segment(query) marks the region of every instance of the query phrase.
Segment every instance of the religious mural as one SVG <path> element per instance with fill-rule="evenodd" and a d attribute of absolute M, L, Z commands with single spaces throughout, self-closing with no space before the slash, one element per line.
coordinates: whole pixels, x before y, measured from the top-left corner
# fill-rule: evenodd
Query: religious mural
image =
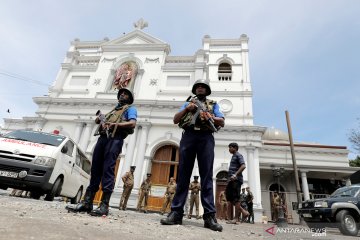
<path fill-rule="evenodd" d="M 116 71 L 113 84 L 113 88 L 121 89 L 122 88 L 127 88 L 131 90 L 133 89 L 134 83 L 138 70 L 137 64 L 136 63 L 132 61 L 127 61 L 129 62 L 124 62 Z"/>

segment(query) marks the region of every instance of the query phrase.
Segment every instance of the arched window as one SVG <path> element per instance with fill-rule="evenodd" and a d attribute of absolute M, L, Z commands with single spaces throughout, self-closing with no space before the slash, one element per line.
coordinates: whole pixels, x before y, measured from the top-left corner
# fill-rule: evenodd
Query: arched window
<path fill-rule="evenodd" d="M 232 75 L 232 68 L 230 64 L 228 63 L 222 62 L 224 63 L 220 63 L 218 67 L 218 80 L 221 81 L 231 81 Z"/>

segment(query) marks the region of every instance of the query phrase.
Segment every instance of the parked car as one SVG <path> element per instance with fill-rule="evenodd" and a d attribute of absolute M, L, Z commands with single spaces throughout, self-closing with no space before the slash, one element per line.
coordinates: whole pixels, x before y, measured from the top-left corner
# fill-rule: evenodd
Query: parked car
<path fill-rule="evenodd" d="M 69 137 L 57 134 L 36 131 L 22 130 L 16 130 L 0 137 L 0 188 L 4 189 L 11 188 L 30 191 L 30 196 L 35 199 L 39 199 L 45 193 L 45 200 L 52 201 L 55 196 L 62 196 L 70 198 L 72 203 L 76 203 L 80 201 L 82 194 L 89 183 L 90 177 L 91 162 L 74 142 Z"/>
<path fill-rule="evenodd" d="M 303 202 L 299 207 L 298 212 L 303 218 L 309 227 L 319 230 L 328 227 L 335 227 L 339 228 L 340 232 L 345 235 L 357 236 L 359 230 L 360 218 L 360 184 L 354 184 L 356 185 L 346 186 L 338 189 L 327 198 L 309 200 Z"/>

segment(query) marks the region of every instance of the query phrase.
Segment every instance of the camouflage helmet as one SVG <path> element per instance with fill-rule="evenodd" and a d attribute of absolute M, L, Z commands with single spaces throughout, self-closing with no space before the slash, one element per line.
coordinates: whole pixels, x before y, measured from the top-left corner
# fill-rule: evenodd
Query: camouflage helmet
<path fill-rule="evenodd" d="M 207 92 L 206 95 L 207 96 L 211 94 L 211 90 L 210 85 L 208 80 L 204 79 L 200 79 L 196 81 L 195 82 L 193 85 L 192 89 L 192 93 L 196 95 L 196 89 L 199 84 L 201 84 L 205 86 Z"/>
<path fill-rule="evenodd" d="M 125 88 L 121 88 L 121 90 L 120 88 L 117 94 L 117 99 L 119 100 L 121 93 L 126 92 L 129 96 L 129 105 L 131 105 L 134 101 L 133 95 L 131 91 L 129 89 Z"/>

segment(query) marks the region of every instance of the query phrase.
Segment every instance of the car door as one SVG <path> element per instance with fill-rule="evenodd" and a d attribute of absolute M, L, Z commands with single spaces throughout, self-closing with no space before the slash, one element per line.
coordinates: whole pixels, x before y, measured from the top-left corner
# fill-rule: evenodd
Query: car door
<path fill-rule="evenodd" d="M 71 197 L 75 195 L 77 191 L 76 186 L 74 186 L 74 182 L 76 182 L 76 172 L 74 172 L 75 163 L 76 155 L 76 148 L 74 143 L 70 140 L 69 140 L 65 143 L 64 147 L 67 148 L 67 151 L 61 153 L 61 161 L 62 167 L 64 174 L 64 179 L 62 188 L 61 195 Z"/>

